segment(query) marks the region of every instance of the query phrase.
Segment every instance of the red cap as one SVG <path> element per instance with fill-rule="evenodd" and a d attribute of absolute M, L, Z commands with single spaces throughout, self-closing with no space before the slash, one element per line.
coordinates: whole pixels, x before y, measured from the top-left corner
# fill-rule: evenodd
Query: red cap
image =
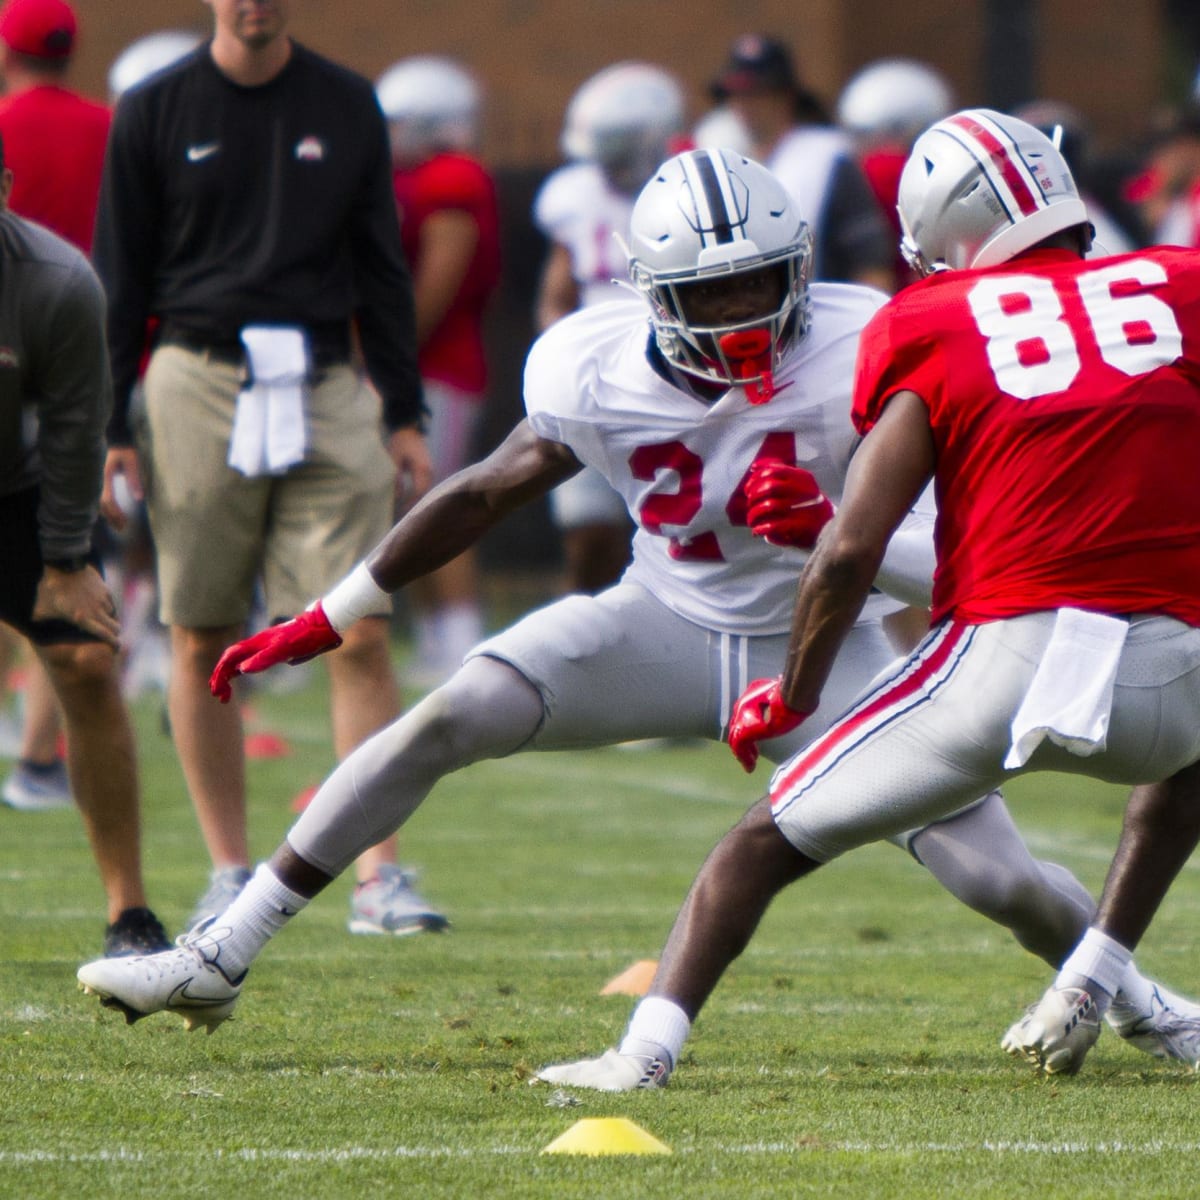
<path fill-rule="evenodd" d="M 7 0 L 0 12 L 0 40 L 15 52 L 37 58 L 50 59 L 62 59 L 68 57 L 72 51 L 77 30 L 75 11 L 63 0 Z"/>

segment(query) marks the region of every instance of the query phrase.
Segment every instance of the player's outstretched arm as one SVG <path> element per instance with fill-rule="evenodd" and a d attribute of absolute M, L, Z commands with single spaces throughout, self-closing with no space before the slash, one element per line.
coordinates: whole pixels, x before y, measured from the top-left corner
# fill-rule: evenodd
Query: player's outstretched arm
<path fill-rule="evenodd" d="M 507 513 L 544 493 L 579 470 L 581 465 L 567 446 L 540 438 L 524 420 L 494 452 L 481 462 L 467 467 L 433 489 L 398 522 L 380 544 L 349 575 L 303 613 L 233 644 L 220 658 L 210 680 L 211 693 L 225 703 L 232 697 L 232 680 L 239 675 L 260 672 L 280 663 L 298 664 L 340 645 L 344 631 L 360 617 L 379 610 L 379 601 L 402 586 L 448 562 L 472 545 Z"/>
<path fill-rule="evenodd" d="M 914 392 L 902 392 L 893 397 L 851 461 L 841 507 L 822 533 L 800 579 L 780 697 L 789 709 L 803 713 L 814 711 L 840 646 L 856 619 L 878 572 L 892 534 L 910 510 L 932 473 L 935 454 L 926 407 Z"/>

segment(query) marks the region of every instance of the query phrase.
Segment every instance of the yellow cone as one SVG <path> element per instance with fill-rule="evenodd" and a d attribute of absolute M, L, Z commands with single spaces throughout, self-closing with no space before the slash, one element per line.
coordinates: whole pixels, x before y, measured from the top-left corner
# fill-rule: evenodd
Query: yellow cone
<path fill-rule="evenodd" d="M 641 960 L 632 965 L 609 981 L 601 990 L 600 995 L 612 995 L 643 996 L 647 993 L 658 965 L 655 960 Z"/>
<path fill-rule="evenodd" d="M 623 1155 L 672 1154 L 670 1148 L 627 1118 L 591 1118 L 581 1119 L 543 1149 L 542 1154 L 556 1153 L 598 1156 L 603 1155 Z"/>

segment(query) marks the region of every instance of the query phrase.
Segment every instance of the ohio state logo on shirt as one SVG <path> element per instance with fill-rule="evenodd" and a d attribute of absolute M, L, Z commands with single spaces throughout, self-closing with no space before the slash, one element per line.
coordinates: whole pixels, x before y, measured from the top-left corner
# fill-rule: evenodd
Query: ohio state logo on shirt
<path fill-rule="evenodd" d="M 304 138 L 296 144 L 294 152 L 296 159 L 302 161 L 322 161 L 325 156 L 325 143 L 317 137 L 311 135 Z"/>

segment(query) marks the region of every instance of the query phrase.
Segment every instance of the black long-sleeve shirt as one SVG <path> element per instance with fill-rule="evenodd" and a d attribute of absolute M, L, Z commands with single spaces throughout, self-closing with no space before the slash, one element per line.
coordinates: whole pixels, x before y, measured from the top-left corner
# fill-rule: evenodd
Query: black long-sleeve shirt
<path fill-rule="evenodd" d="M 45 228 L 0 209 L 0 496 L 40 485 L 38 524 L 43 558 L 60 559 L 87 553 L 97 515 L 104 458 L 104 429 L 111 409 L 111 384 L 104 341 L 104 295 L 93 269 L 79 250 Z"/>
<path fill-rule="evenodd" d="M 411 280 L 401 247 L 385 123 L 369 81 L 295 43 L 285 69 L 266 85 L 243 88 L 218 71 L 206 45 L 122 98 L 114 119 L 106 156 L 93 256 L 109 298 L 108 336 L 116 395 L 108 439 L 115 445 L 129 445 L 128 404 L 143 352 L 148 318 L 177 323 L 228 344 L 246 323 L 294 324 L 348 346 L 350 320 L 355 317 L 368 374 L 383 400 L 385 422 L 391 429 L 412 425 L 423 415 L 416 351 Z"/>

